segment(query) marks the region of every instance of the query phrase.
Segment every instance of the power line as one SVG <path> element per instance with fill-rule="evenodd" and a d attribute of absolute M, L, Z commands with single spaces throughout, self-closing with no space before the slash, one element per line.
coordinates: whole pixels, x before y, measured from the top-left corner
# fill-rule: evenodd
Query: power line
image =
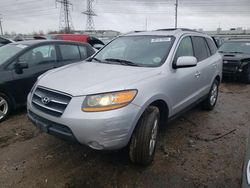
<path fill-rule="evenodd" d="M 86 29 L 87 30 L 93 30 L 91 31 L 95 30 L 93 17 L 96 16 L 97 16 L 93 10 L 93 6 L 92 4 L 94 0 L 87 0 L 87 10 L 81 13 L 84 14 L 87 16 Z"/>
<path fill-rule="evenodd" d="M 70 11 L 70 6 L 72 7 L 73 5 L 68 1 L 70 0 L 56 0 L 56 3 L 60 3 L 61 4 L 60 19 L 59 29 L 65 31 L 65 33 L 70 33 L 71 30 L 74 30 L 73 25 L 72 19 Z"/>

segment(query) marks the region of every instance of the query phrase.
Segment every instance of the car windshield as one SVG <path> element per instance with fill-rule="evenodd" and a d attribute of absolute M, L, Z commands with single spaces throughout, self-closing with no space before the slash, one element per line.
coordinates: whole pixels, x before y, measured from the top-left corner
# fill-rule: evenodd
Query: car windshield
<path fill-rule="evenodd" d="M 28 46 L 24 45 L 18 44 L 9 44 L 7 45 L 6 45 L 0 48 L 0 65 L 1 65 L 10 58 Z"/>
<path fill-rule="evenodd" d="M 239 41 L 240 42 L 236 41 L 232 41 L 230 42 L 226 42 L 220 47 L 219 52 L 226 53 L 239 53 L 250 54 L 250 40 L 249 42 Z"/>
<path fill-rule="evenodd" d="M 168 55 L 174 41 L 174 36 L 124 36 L 116 39 L 110 43 L 99 52 L 93 59 L 99 62 L 106 63 L 112 63 L 125 65 L 132 66 L 157 67 L 164 63 Z"/>

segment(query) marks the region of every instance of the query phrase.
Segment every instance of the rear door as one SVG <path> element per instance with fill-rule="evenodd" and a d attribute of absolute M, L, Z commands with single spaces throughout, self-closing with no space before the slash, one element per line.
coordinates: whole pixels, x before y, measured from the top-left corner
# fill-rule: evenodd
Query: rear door
<path fill-rule="evenodd" d="M 79 48 L 77 44 L 70 44 L 62 43 L 57 45 L 59 54 L 60 54 L 60 57 L 56 66 L 57 67 L 63 66 L 68 64 L 81 61 L 81 56 Z"/>
<path fill-rule="evenodd" d="M 23 54 L 21 55 L 10 65 L 12 70 L 14 79 L 12 82 L 13 87 L 16 89 L 15 96 L 18 100 L 17 103 L 22 103 L 26 101 L 26 98 L 33 85 L 36 81 L 39 76 L 45 72 L 49 70 L 54 68 L 56 61 L 57 56 L 56 55 L 55 45 L 51 44 L 47 44 L 49 45 L 43 45 L 32 48 L 27 51 Z M 29 67 L 22 69 L 18 71 L 15 67 L 15 64 L 25 64 Z"/>
<path fill-rule="evenodd" d="M 197 66 L 198 70 L 197 71 L 199 78 L 199 87 L 200 97 L 201 97 L 209 93 L 211 85 L 215 72 L 216 64 L 215 57 L 213 57 L 214 51 L 211 51 L 209 47 L 205 37 L 197 36 L 193 36 L 192 38 L 194 49 L 196 59 L 197 57 L 198 62 Z"/>

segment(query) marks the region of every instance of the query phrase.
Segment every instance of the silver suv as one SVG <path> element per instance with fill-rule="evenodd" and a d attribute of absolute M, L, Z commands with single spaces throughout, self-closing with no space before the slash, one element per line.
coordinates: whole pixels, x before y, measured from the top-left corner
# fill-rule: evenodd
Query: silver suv
<path fill-rule="evenodd" d="M 66 66 L 52 70 L 40 76 L 29 95 L 27 104 L 28 116 L 35 125 L 45 132 L 50 134 L 81 143 L 97 150 L 115 150 L 128 146 L 130 159 L 136 163 L 146 165 L 152 162 L 156 146 L 159 126 L 176 117 L 182 112 L 194 105 L 201 102 L 203 107 L 208 110 L 212 110 L 216 103 L 218 95 L 218 88 L 222 74 L 222 60 L 211 37 L 205 34 L 185 29 L 168 29 L 149 32 L 132 33 L 118 37 L 86 61 Z"/>

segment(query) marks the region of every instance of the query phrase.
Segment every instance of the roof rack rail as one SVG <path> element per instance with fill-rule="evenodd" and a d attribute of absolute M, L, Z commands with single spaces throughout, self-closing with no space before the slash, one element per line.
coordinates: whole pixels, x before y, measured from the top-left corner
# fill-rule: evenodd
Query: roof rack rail
<path fill-rule="evenodd" d="M 202 33 L 202 32 L 191 29 L 183 28 L 169 28 L 165 29 L 159 29 L 155 31 L 173 31 L 178 30 L 185 31 L 189 31 L 193 32 Z"/>

